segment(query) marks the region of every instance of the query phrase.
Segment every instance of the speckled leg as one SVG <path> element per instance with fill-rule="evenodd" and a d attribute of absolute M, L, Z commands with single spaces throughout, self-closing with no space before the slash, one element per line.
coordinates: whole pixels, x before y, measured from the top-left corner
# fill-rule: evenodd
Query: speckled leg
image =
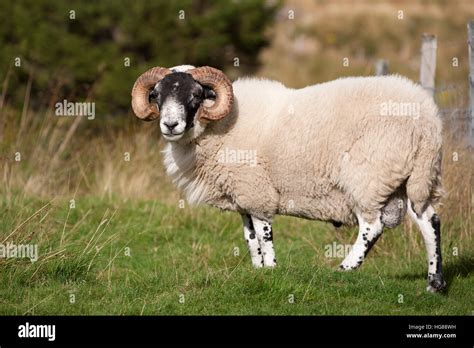
<path fill-rule="evenodd" d="M 261 220 L 252 216 L 251 217 L 256 234 L 260 247 L 261 252 L 263 257 L 263 263 L 265 267 L 272 267 L 276 266 L 276 261 L 274 249 L 273 244 L 273 235 L 271 222 L 267 221 Z"/>
<path fill-rule="evenodd" d="M 440 231 L 440 220 L 432 206 L 428 206 L 421 216 L 417 216 L 413 209 L 410 201 L 408 201 L 408 211 L 409 215 L 418 226 L 422 234 L 427 252 L 428 266 L 428 282 L 427 291 L 432 292 L 441 292 L 446 287 L 446 283 L 444 280 L 442 272 L 442 267 Z"/>
<path fill-rule="evenodd" d="M 263 267 L 263 257 L 261 251 L 260 245 L 256 234 L 252 220 L 250 215 L 242 215 L 242 217 L 244 228 L 244 236 L 248 247 L 252 262 L 252 264 L 255 268 L 259 268 Z"/>
<path fill-rule="evenodd" d="M 350 252 L 343 261 L 340 266 L 340 270 L 350 270 L 357 269 L 363 262 L 367 254 L 381 235 L 383 231 L 384 226 L 380 218 L 380 213 L 375 220 L 371 223 L 367 222 L 362 216 L 358 215 L 357 216 L 359 224 L 359 231 L 357 239 Z"/>

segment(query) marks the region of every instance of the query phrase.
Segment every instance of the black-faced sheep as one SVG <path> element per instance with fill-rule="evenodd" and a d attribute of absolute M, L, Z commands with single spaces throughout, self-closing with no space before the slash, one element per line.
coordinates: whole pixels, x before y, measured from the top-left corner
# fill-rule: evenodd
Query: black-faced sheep
<path fill-rule="evenodd" d="M 208 67 L 181 66 L 173 69 L 153 68 L 138 78 L 132 92 L 132 105 L 136 116 L 146 120 L 160 118 L 160 127 L 167 144 L 163 153 L 167 173 L 192 203 L 206 203 L 222 209 L 239 212 L 242 216 L 246 240 L 254 267 L 276 266 L 271 221 L 276 214 L 288 215 L 349 225 L 358 223 L 359 233 L 352 250 L 339 266 L 344 271 L 359 267 L 384 228 L 397 226 L 407 211 L 422 232 L 428 255 L 428 290 L 435 292 L 445 287 L 441 269 L 440 222 L 433 206 L 441 197 L 441 123 L 435 103 L 424 89 L 405 78 L 398 76 L 344 78 L 299 89 L 291 89 L 278 82 L 252 78 L 239 79 L 232 84 L 221 71 Z"/>

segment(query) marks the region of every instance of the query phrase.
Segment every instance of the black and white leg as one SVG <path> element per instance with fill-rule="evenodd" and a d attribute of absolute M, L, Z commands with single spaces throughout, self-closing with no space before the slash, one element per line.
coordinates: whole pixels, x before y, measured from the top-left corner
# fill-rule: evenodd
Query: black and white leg
<path fill-rule="evenodd" d="M 357 239 L 350 252 L 343 261 L 340 266 L 340 270 L 350 270 L 357 269 L 363 262 L 367 254 L 383 232 L 383 224 L 380 218 L 380 214 L 376 217 L 374 221 L 370 223 L 364 219 L 359 213 L 357 217 L 359 225 L 359 230 Z"/>
<path fill-rule="evenodd" d="M 413 210 L 411 202 L 408 200 L 408 211 L 409 215 L 419 228 L 422 234 L 427 252 L 428 266 L 428 282 L 427 291 L 432 292 L 440 292 L 445 288 L 446 284 L 443 277 L 442 271 L 441 240 L 440 219 L 431 205 L 427 207 L 420 217 Z"/>
<path fill-rule="evenodd" d="M 254 227 L 253 222 L 250 215 L 242 215 L 242 217 L 244 228 L 244 236 L 248 247 L 252 262 L 252 265 L 256 268 L 263 267 L 264 261 L 263 263 L 263 258 L 260 246 Z"/>
<path fill-rule="evenodd" d="M 273 244 L 273 235 L 271 222 L 259 219 L 253 216 L 251 218 L 258 241 L 260 246 L 260 250 L 262 254 L 263 258 L 263 265 L 266 267 L 272 267 L 276 266 L 276 261 L 274 249 Z"/>

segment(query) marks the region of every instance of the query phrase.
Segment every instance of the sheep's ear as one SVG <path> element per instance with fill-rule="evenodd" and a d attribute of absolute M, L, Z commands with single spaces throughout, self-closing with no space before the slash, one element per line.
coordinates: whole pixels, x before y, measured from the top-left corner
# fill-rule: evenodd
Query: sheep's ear
<path fill-rule="evenodd" d="M 204 99 L 210 99 L 215 100 L 216 96 L 216 93 L 210 88 L 206 86 L 204 86 Z"/>

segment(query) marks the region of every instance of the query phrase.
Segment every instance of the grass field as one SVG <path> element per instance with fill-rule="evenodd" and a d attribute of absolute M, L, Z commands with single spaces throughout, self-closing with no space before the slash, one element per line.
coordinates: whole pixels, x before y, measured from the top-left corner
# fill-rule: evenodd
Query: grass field
<path fill-rule="evenodd" d="M 332 225 L 283 217 L 277 218 L 275 225 L 275 244 L 278 261 L 277 269 L 270 270 L 253 270 L 242 237 L 240 217 L 236 214 L 222 213 L 210 208 L 181 208 L 154 202 L 121 202 L 117 200 L 77 199 L 72 210 L 68 201 L 22 200 L 19 194 L 16 199 L 1 202 L 1 240 L 10 233 L 17 244 L 26 243 L 38 244 L 40 257 L 36 262 L 14 259 L 0 259 L 0 314 L 33 314 L 40 315 L 61 314 L 152 315 L 167 314 L 280 314 L 291 315 L 314 314 L 376 314 L 391 315 L 414 314 L 472 314 L 474 310 L 474 246 L 470 238 L 460 244 L 455 230 L 444 230 L 443 251 L 448 290 L 446 294 L 430 294 L 425 291 L 425 254 L 418 231 L 407 226 L 387 231 L 372 251 L 362 268 L 352 273 L 343 273 L 336 270 L 341 258 L 326 256 L 326 245 L 349 243 L 355 238 L 355 229 L 336 230 Z M 457 256 L 452 254 L 457 247 Z"/>
<path fill-rule="evenodd" d="M 180 195 L 165 176 L 159 151 L 162 146 L 156 125 L 132 125 L 120 129 L 104 128 L 99 134 L 78 126 L 79 118 L 73 121 L 58 119 L 50 111 L 23 113 L 19 122 L 14 110 L 4 109 L 8 125 L 0 149 L 5 159 L 2 163 L 0 193 L 0 244 L 38 244 L 39 259 L 33 263 L 26 259 L 0 257 L 0 314 L 133 314 L 137 315 L 176 314 L 384 314 L 472 314 L 474 307 L 473 183 L 474 156 L 451 126 L 450 118 L 445 116 L 443 163 L 444 186 L 447 193 L 439 210 L 443 228 L 442 244 L 448 291 L 443 296 L 425 292 L 427 267 L 424 247 L 418 231 L 407 222 L 394 230 L 387 230 L 359 271 L 343 274 L 336 270 L 344 255 L 326 255 L 327 245 L 345 248 L 355 240 L 356 229 L 335 229 L 332 225 L 278 216 L 274 225 L 278 267 L 273 270 L 253 270 L 245 245 L 240 218 L 237 214 L 223 213 L 208 207 L 180 207 Z M 74 208 L 69 207 L 74 196 Z"/>

